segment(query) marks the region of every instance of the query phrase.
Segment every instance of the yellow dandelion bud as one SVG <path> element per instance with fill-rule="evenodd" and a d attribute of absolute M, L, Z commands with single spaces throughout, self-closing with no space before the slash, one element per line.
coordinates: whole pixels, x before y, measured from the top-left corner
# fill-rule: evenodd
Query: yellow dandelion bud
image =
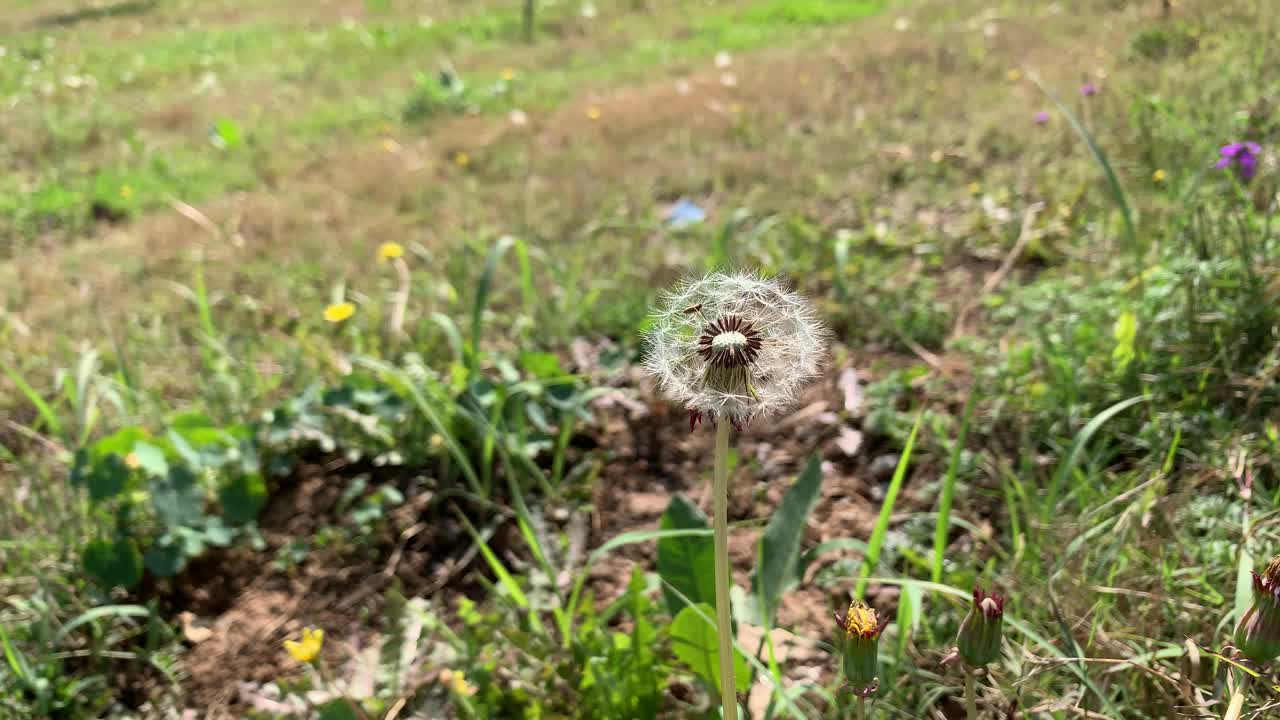
<path fill-rule="evenodd" d="M 968 186 L 968 191 L 970 195 L 977 195 L 981 192 L 982 188 L 980 183 L 976 182 L 971 182 Z"/>
<path fill-rule="evenodd" d="M 1022 74 L 1020 70 L 1015 68 L 1008 70 L 1006 75 L 1008 80 L 1011 82 L 1018 82 L 1022 78 Z"/>
<path fill-rule="evenodd" d="M 128 185 L 122 185 L 119 191 L 120 197 L 124 199 L 128 199 L 132 197 L 134 193 L 133 189 Z"/>
<path fill-rule="evenodd" d="M 454 158 L 455 164 L 460 167 L 466 167 L 470 161 L 469 155 L 466 152 L 460 151 L 455 153 Z"/>
<path fill-rule="evenodd" d="M 588 119 L 595 121 L 599 120 L 602 116 L 602 112 L 599 107 L 594 106 L 590 106 L 586 111 L 586 115 Z"/>
<path fill-rule="evenodd" d="M 348 319 L 354 315 L 355 307 L 352 303 L 345 302 L 328 305 L 324 311 L 324 319 L 331 323 L 339 323 Z"/>
<path fill-rule="evenodd" d="M 503 68 L 501 72 L 501 77 L 503 81 L 509 82 L 513 80 L 515 76 L 515 72 L 514 69 L 507 67 L 509 68 Z"/>
<path fill-rule="evenodd" d="M 1167 179 L 1167 174 L 1165 170 L 1161 169 L 1158 169 L 1153 172 L 1152 178 L 1155 183 L 1162 183 Z"/>
<path fill-rule="evenodd" d="M 378 253 L 379 259 L 383 262 L 401 258 L 404 253 L 404 249 L 401 244 L 394 242 L 385 242 L 380 245 Z"/>
<path fill-rule="evenodd" d="M 323 644 L 324 630 L 307 627 L 303 630 L 302 641 L 284 640 L 284 647 L 295 660 L 302 663 L 311 663 L 318 657 Z"/>

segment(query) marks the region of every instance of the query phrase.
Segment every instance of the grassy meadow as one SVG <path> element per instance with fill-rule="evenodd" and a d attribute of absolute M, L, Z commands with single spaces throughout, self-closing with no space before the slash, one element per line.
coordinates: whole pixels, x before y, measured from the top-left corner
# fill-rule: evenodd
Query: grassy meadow
<path fill-rule="evenodd" d="M 1280 615 L 1255 577 L 1280 550 L 1280 194 L 1280 14 L 1257 0 L 538 0 L 531 28 L 519 0 L 8 0 L 0 17 L 0 685 L 0 718 L 211 718 L 630 720 L 721 717 L 712 570 L 713 456 L 727 461 L 736 684 L 741 718 L 1266 718 L 1280 706 Z M 644 372 L 654 308 L 680 280 L 723 269 L 777 276 L 812 302 L 829 338 L 821 375 L 787 411 L 735 429 L 727 456 Z M 1005 597 L 998 656 L 976 672 L 948 658 L 976 586 Z M 837 620 L 858 599 L 884 620 L 874 688 L 861 703 L 841 659 L 849 639 Z M 1276 652 L 1241 649 L 1237 624 L 1256 615 Z"/>

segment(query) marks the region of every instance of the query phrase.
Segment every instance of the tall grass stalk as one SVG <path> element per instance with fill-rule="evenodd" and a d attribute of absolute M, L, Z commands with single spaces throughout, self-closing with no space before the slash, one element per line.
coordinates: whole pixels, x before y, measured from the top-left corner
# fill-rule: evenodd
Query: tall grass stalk
<path fill-rule="evenodd" d="M 733 638 L 730 605 L 730 569 L 728 553 L 728 461 L 730 424 L 726 418 L 720 418 L 716 425 L 713 498 L 714 518 L 715 592 L 719 648 L 720 686 L 724 720 L 737 720 L 737 705 L 733 653 Z"/>

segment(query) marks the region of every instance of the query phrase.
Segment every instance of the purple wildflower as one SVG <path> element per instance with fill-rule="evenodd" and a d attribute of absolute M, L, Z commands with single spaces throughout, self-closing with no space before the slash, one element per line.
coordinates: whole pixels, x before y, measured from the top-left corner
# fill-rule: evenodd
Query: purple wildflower
<path fill-rule="evenodd" d="M 1080 91 L 1081 95 L 1086 98 L 1095 96 L 1099 93 L 1099 88 L 1094 82 L 1087 82 L 1081 86 Z"/>
<path fill-rule="evenodd" d="M 1214 167 L 1221 169 L 1234 167 L 1239 178 L 1244 181 L 1252 179 L 1257 170 L 1257 159 L 1261 152 L 1261 146 L 1254 142 L 1237 143 L 1225 144 L 1220 150 L 1220 158 Z"/>
<path fill-rule="evenodd" d="M 1036 112 L 1035 119 L 1036 124 L 1041 125 L 1045 125 L 1049 123 L 1050 117 L 1049 113 L 1045 111 Z"/>

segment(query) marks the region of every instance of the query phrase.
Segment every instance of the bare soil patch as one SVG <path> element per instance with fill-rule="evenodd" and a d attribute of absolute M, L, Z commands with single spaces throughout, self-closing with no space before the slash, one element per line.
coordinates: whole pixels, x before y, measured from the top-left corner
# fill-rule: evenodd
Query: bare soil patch
<path fill-rule="evenodd" d="M 444 600 L 437 607 L 453 608 L 457 596 L 483 597 L 471 573 L 485 570 L 472 560 L 470 538 L 415 480 L 422 474 L 403 469 L 390 473 L 342 466 L 340 462 L 309 462 L 275 491 L 259 522 L 267 549 L 257 552 L 242 548 L 213 553 L 192 564 L 173 584 L 144 591 L 158 595 L 180 624 L 190 647 L 184 659 L 185 703 L 210 718 L 235 717 L 243 711 L 240 683 L 264 683 L 298 672 L 298 668 L 281 644 L 310 625 L 327 630 L 326 652 L 337 665 L 351 647 L 369 647 L 388 587 L 398 586 L 403 594 Z M 808 546 L 839 538 L 865 539 L 876 519 L 878 489 L 886 483 L 886 440 L 870 436 L 851 444 L 849 434 L 862 435 L 862 417 L 846 371 L 834 372 L 810 391 L 790 416 L 755 423 L 736 440 L 739 458 L 731 499 L 731 553 L 736 583 L 748 588 L 760 531 L 809 456 L 816 453 L 823 461 L 822 494 L 805 534 Z M 595 488 L 586 534 L 588 552 L 622 532 L 654 528 L 674 493 L 682 493 L 709 510 L 708 483 L 712 435 L 706 428 L 690 433 L 685 412 L 657 401 L 601 410 L 602 421 L 585 444 L 599 443 L 609 458 Z M 369 472 L 371 491 L 381 483 L 395 483 L 409 498 L 368 542 L 311 551 L 301 563 L 287 568 L 272 561 L 285 546 L 344 520 L 335 509 L 354 475 Z M 831 612 L 847 602 L 847 587 L 804 585 L 786 597 L 778 618 L 793 677 L 815 680 L 833 672 L 829 657 L 814 644 L 831 636 Z M 592 568 L 588 587 L 605 604 L 622 592 L 634 566 L 654 570 L 656 547 L 648 543 L 622 547 Z M 924 510 L 933 502 L 921 479 L 937 472 L 927 458 L 917 462 L 897 506 L 903 514 Z M 513 528 L 496 533 L 491 542 L 499 556 L 520 560 L 524 550 Z M 885 588 L 871 600 L 891 612 L 897 593 Z M 547 513 L 559 518 L 555 531 L 572 533 L 570 514 Z M 809 574 L 833 559 L 820 558 Z M 911 361 L 890 358 L 889 365 Z"/>

